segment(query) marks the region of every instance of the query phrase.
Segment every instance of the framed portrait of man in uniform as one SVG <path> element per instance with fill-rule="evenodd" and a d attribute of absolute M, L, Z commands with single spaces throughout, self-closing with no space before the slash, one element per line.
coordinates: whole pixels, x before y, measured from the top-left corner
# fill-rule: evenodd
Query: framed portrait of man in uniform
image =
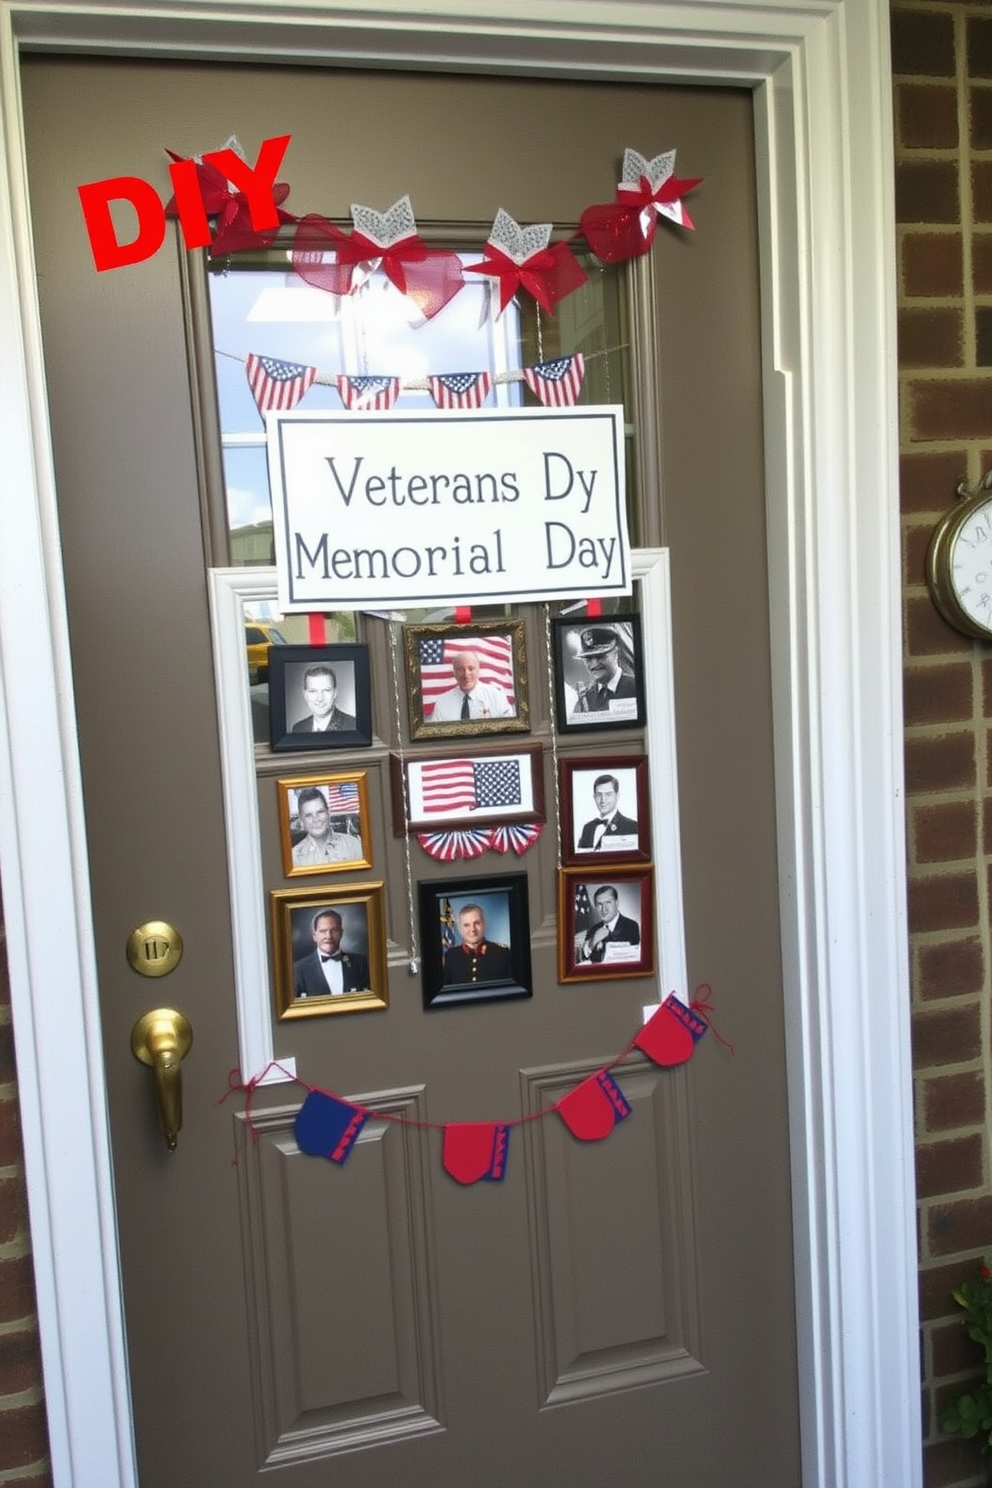
<path fill-rule="evenodd" d="M 640 617 L 635 611 L 601 618 L 580 620 L 561 618 L 552 621 L 557 725 L 560 732 L 644 727 L 645 715 Z"/>
<path fill-rule="evenodd" d="M 528 997 L 532 996 L 527 875 L 522 873 L 419 882 L 418 886 L 424 1008 L 431 1009 L 456 1004 Z"/>

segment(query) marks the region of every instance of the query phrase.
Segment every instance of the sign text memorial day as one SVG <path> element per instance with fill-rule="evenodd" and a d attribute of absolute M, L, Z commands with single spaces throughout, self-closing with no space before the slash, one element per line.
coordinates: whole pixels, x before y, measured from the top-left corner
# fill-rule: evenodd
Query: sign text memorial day
<path fill-rule="evenodd" d="M 630 594 L 632 585 L 626 518 L 622 408 L 603 406 L 480 411 L 360 412 L 269 412 L 266 416 L 279 598 L 284 612 L 355 608 L 417 607 L 442 602 L 487 603 Z"/>

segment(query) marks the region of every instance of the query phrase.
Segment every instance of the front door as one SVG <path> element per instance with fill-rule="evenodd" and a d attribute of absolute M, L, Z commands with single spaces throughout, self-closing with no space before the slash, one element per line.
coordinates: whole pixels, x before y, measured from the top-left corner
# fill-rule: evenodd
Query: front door
<path fill-rule="evenodd" d="M 797 1484 L 797 1404 L 781 978 L 776 885 L 750 99 L 746 93 L 26 58 L 24 66 L 26 129 L 85 791 L 139 1472 L 142 1488 L 244 1487 L 266 1469 L 303 1488 L 557 1484 Z M 249 1133 L 240 1096 L 221 1103 L 239 1048 L 224 798 L 206 569 L 225 563 L 209 484 L 183 275 L 171 243 L 144 264 L 97 275 L 76 206 L 75 185 L 119 175 L 151 177 L 165 194 L 164 150 L 188 157 L 236 133 L 253 156 L 263 138 L 290 133 L 288 207 L 345 218 L 352 201 L 383 209 L 409 191 L 420 221 L 486 225 L 501 205 L 519 222 L 572 223 L 589 202 L 611 200 L 624 146 L 652 155 L 677 146 L 679 175 L 702 176 L 694 234 L 660 233 L 653 257 L 653 340 L 636 354 L 658 360 L 660 456 L 638 470 L 638 542 L 671 549 L 684 926 L 690 984 L 709 982 L 734 1057 L 711 1036 L 679 1072 L 628 1059 L 618 1076 L 634 1112 L 604 1143 L 577 1143 L 556 1117 L 514 1127 L 504 1181 L 461 1186 L 441 1168 L 439 1126 L 537 1114 L 627 1046 L 645 1003 L 671 990 L 634 977 L 559 981 L 551 675 L 541 663 L 541 615 L 524 614 L 530 713 L 549 813 L 540 844 L 509 866 L 527 875 L 532 997 L 427 1009 L 410 965 L 417 884 L 508 871 L 502 855 L 444 868 L 394 832 L 391 755 L 408 745 L 408 720 L 392 711 L 388 648 L 370 621 L 372 746 L 339 759 L 366 776 L 370 866 L 359 874 L 293 879 L 279 853 L 279 781 L 309 776 L 319 755 L 256 755 L 264 891 L 369 884 L 384 916 L 389 1007 L 324 1018 L 272 1019 L 275 1054 L 295 1057 L 301 1080 L 376 1110 L 343 1167 L 301 1155 L 292 1124 L 304 1090 L 284 1083 L 256 1091 Z M 168 1003 L 189 1017 L 195 1040 L 183 1067 L 184 1126 L 173 1154 L 156 1131 L 147 1072 L 131 1055 L 131 1027 L 144 1011 Z M 186 947 L 179 967 L 158 981 L 139 976 L 124 956 L 130 931 L 152 919 L 175 924 Z M 627 732 L 565 742 L 575 757 L 650 751 L 650 739 Z"/>

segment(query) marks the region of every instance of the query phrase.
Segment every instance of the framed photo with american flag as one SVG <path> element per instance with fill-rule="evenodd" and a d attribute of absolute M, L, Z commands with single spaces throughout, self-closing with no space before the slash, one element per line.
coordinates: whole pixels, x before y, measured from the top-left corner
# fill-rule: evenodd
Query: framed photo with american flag
<path fill-rule="evenodd" d="M 654 908 L 654 867 L 559 868 L 558 943 L 559 981 L 563 983 L 653 976 L 655 967 Z"/>
<path fill-rule="evenodd" d="M 530 731 L 524 623 L 519 619 L 501 619 L 467 624 L 421 624 L 404 626 L 404 640 L 411 739 L 467 736 Z"/>
<path fill-rule="evenodd" d="M 368 869 L 373 865 L 366 771 L 335 772 L 276 780 L 284 877 Z"/>
<path fill-rule="evenodd" d="M 477 877 L 422 881 L 418 885 L 423 997 L 425 1009 L 468 1003 L 532 997 L 527 874 L 521 872 Z"/>
<path fill-rule="evenodd" d="M 544 822 L 545 817 L 542 745 L 533 743 L 516 749 L 487 748 L 418 755 L 391 755 L 394 832 L 399 837 L 409 832 L 493 826 L 499 824 Z"/>

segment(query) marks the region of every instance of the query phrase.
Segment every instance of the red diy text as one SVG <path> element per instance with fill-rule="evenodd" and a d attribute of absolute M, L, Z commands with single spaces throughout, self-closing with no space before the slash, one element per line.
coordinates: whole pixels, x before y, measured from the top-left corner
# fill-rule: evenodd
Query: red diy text
<path fill-rule="evenodd" d="M 140 262 L 154 255 L 164 242 L 166 227 L 165 208 L 153 186 L 141 178 L 131 176 L 119 176 L 77 187 L 96 267 L 100 271 Z M 205 153 L 203 159 L 215 167 L 239 191 L 244 193 L 254 230 L 263 231 L 278 226 L 279 217 L 271 189 L 291 138 L 290 134 L 264 140 L 253 168 L 230 148 Z M 189 158 L 169 165 L 175 204 L 187 249 L 207 246 L 211 240 L 211 229 L 204 206 L 195 161 Z M 109 204 L 115 200 L 129 201 L 137 216 L 137 237 L 123 244 L 118 241 Z"/>

